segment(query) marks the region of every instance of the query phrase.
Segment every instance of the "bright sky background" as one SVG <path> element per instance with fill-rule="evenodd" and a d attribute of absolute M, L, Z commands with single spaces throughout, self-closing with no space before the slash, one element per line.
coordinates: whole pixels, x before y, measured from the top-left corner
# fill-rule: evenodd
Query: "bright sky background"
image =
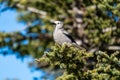
<path fill-rule="evenodd" d="M 6 80 L 4 79 L 9 78 L 10 80 L 14 80 L 12 79 L 16 78 L 20 80 L 33 80 L 33 77 L 37 77 L 37 78 L 42 76 L 43 74 L 43 72 L 41 71 L 37 71 L 31 72 L 30 68 L 28 68 L 28 63 L 31 61 L 33 61 L 33 58 L 32 57 L 28 57 L 24 59 L 24 61 L 19 60 L 21 59 L 17 59 L 15 55 L 11 55 L 3 56 L 0 51 L 0 80 Z M 0 33 L 1 31 L 4 32 L 2 31 L 7 32 L 12 32 L 14 31 L 23 29 L 25 25 L 21 23 L 18 23 L 16 20 L 17 13 L 14 11 L 9 10 L 7 11 L 6 11 L 2 13 L 0 13 Z M 34 79 L 37 80 L 39 79 Z"/>
<path fill-rule="evenodd" d="M 0 31 L 10 32 L 23 29 L 25 25 L 21 23 L 18 23 L 16 18 L 17 16 L 17 14 L 14 10 L 10 11 L 12 10 L 7 10 L 7 11 L 0 13 Z"/>

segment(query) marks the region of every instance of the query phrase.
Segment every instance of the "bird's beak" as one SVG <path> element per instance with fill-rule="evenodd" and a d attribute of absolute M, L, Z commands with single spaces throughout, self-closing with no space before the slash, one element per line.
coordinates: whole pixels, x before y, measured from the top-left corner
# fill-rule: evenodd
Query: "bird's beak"
<path fill-rule="evenodd" d="M 52 22 L 52 24 L 57 24 L 54 22 Z"/>
<path fill-rule="evenodd" d="M 50 20 L 51 25 L 52 24 L 55 24 L 55 20 Z"/>
<path fill-rule="evenodd" d="M 54 22 L 50 22 L 54 25 L 56 25 L 56 23 Z"/>

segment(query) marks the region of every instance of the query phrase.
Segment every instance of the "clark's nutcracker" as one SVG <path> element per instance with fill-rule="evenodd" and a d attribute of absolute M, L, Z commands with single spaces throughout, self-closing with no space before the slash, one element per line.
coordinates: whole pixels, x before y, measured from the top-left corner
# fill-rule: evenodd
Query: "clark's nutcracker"
<path fill-rule="evenodd" d="M 60 21 L 54 21 L 53 23 L 55 24 L 55 28 L 53 33 L 53 37 L 55 42 L 61 45 L 64 43 L 68 43 L 73 45 L 79 48 L 80 49 L 84 49 L 78 45 L 75 41 L 63 28 L 63 23 Z"/>

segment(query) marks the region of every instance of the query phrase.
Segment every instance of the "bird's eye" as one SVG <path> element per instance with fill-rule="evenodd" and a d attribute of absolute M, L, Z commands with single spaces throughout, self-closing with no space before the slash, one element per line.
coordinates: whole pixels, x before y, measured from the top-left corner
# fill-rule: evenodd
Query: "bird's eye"
<path fill-rule="evenodd" d="M 60 24 L 59 22 L 58 24 Z"/>

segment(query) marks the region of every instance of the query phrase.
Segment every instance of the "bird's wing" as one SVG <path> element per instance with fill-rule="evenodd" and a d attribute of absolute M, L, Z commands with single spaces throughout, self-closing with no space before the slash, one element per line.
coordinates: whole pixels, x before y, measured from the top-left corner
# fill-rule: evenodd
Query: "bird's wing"
<path fill-rule="evenodd" d="M 65 31 L 63 31 L 63 34 L 67 37 L 73 42 L 76 43 L 72 37 Z"/>
<path fill-rule="evenodd" d="M 71 40 L 73 45 L 80 49 L 85 49 L 81 47 L 80 47 L 69 34 L 65 31 L 63 31 L 63 34 Z"/>

